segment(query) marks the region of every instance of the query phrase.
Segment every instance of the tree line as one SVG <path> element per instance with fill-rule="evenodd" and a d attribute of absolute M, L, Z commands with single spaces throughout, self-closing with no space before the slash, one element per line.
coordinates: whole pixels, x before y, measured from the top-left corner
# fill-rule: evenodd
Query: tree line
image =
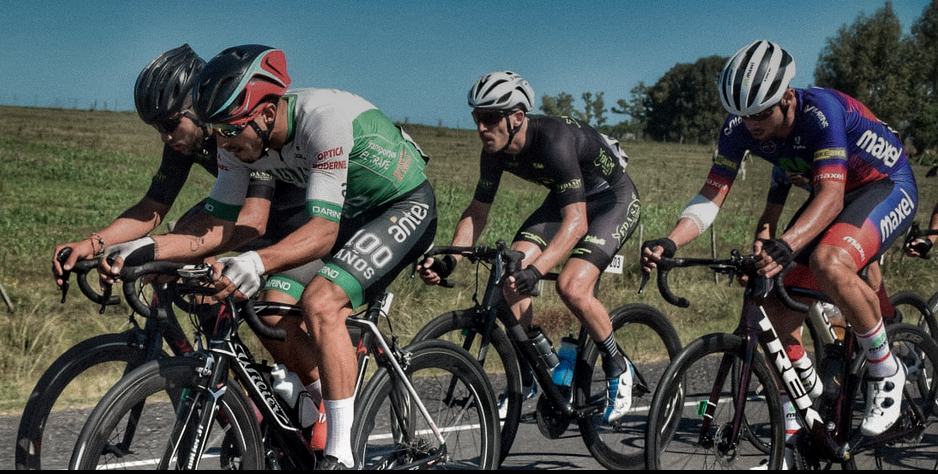
<path fill-rule="evenodd" d="M 930 165 L 938 160 L 938 0 L 932 0 L 912 26 L 910 34 L 905 35 L 889 1 L 871 16 L 861 13 L 852 24 L 842 26 L 821 51 L 814 74 L 814 86 L 837 89 L 861 101 L 903 138 L 914 162 Z M 651 86 L 641 82 L 630 91 L 630 99 L 618 99 L 613 107 L 607 109 L 603 92 L 586 92 L 580 95 L 585 107 L 577 110 L 573 95 L 562 92 L 556 96 L 542 95 L 540 110 L 546 114 L 572 116 L 590 123 L 602 132 L 618 137 L 672 142 L 716 144 L 719 132 L 726 115 L 718 97 L 717 82 L 728 57 L 715 55 L 694 62 L 676 64 Z M 625 116 L 625 120 L 609 125 L 607 113 Z"/>

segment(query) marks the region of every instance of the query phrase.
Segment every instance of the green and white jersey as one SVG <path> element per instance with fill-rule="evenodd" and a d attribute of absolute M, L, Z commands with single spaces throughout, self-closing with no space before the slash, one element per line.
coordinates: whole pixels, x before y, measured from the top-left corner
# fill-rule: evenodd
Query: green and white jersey
<path fill-rule="evenodd" d="M 205 208 L 210 215 L 234 222 L 244 202 L 251 171 L 265 171 L 276 179 L 306 187 L 307 214 L 311 217 L 321 217 L 337 222 L 343 218 L 351 218 L 376 207 L 393 202 L 425 181 L 425 158 L 411 139 L 371 103 L 354 94 L 340 90 L 308 88 L 292 90 L 285 95 L 289 108 L 288 138 L 281 150 L 269 150 L 268 155 L 252 163 L 244 163 L 222 148 L 218 150 L 218 178 Z"/>

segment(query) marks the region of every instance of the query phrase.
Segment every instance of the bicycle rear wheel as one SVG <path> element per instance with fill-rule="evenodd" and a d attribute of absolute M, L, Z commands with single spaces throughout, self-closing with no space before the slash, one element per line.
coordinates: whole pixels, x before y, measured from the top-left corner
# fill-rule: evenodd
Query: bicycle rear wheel
<path fill-rule="evenodd" d="M 71 348 L 54 361 L 43 374 L 30 395 L 21 417 L 16 440 L 15 457 L 15 469 L 66 469 L 68 461 L 68 454 L 74 446 L 82 423 L 76 423 L 76 418 L 85 419 L 92 407 L 86 407 L 89 400 L 96 400 L 110 387 L 114 385 L 126 372 L 144 363 L 146 359 L 146 350 L 140 346 L 140 332 L 130 330 L 122 333 L 103 334 L 83 341 Z"/>
<path fill-rule="evenodd" d="M 357 404 L 352 439 L 356 459 L 364 469 L 438 468 L 449 469 L 496 469 L 499 461 L 497 409 L 491 387 L 480 365 L 463 349 L 447 341 L 429 340 L 411 344 L 403 350 L 409 354 L 405 371 L 436 426 L 429 425 L 418 409 L 417 401 L 412 398 L 396 375 L 383 366 L 378 370 L 365 388 Z M 435 434 L 436 429 L 442 434 L 446 445 L 441 445 Z M 439 464 L 428 464 L 438 457 Z"/>
<path fill-rule="evenodd" d="M 661 378 L 651 404 L 645 441 L 646 469 L 710 470 L 766 468 L 777 469 L 781 467 L 784 445 L 784 415 L 775 378 L 760 351 L 753 352 L 748 387 L 745 391 L 745 409 L 740 415 L 737 436 L 733 435 L 733 421 L 740 409 L 736 400 L 738 387 L 734 385 L 733 364 L 741 365 L 745 357 L 745 345 L 742 338 L 729 334 L 712 334 L 698 339 L 687 345 L 671 363 Z M 705 417 L 703 412 L 707 407 L 712 393 L 717 394 L 716 403 L 712 407 L 712 418 Z M 724 378 L 715 385 L 715 375 L 723 362 L 727 363 Z M 674 401 L 679 399 L 682 392 L 686 402 L 676 407 Z M 770 446 L 770 452 L 767 456 L 762 449 Z"/>
<path fill-rule="evenodd" d="M 908 369 L 902 404 L 903 410 L 899 420 L 887 433 L 894 432 L 912 423 L 915 419 L 908 404 L 914 404 L 923 412 L 925 429 L 919 436 L 911 435 L 892 440 L 880 446 L 856 451 L 846 467 L 861 469 L 938 469 L 938 405 L 938 387 L 935 376 L 938 365 L 938 344 L 919 327 L 907 324 L 893 324 L 886 327 L 891 350 Z M 853 431 L 858 431 L 865 412 L 866 396 L 866 383 L 862 382 L 856 385 L 853 397 Z M 862 377 L 865 367 L 861 367 L 861 374 L 857 377 Z"/>
<path fill-rule="evenodd" d="M 94 409 L 79 436 L 70 464 L 72 469 L 151 469 L 155 468 L 244 469 L 265 469 L 262 441 L 256 417 L 239 386 L 232 381 L 220 398 L 212 427 L 199 427 L 195 421 L 212 395 L 205 387 L 206 379 L 198 375 L 205 364 L 194 358 L 168 358 L 147 363 L 129 374 L 110 390 Z M 201 453 L 192 454 L 194 437 L 205 434 L 206 445 Z M 136 434 L 129 440 L 125 435 L 125 426 L 136 426 Z"/>
<path fill-rule="evenodd" d="M 671 359 L 677 355 L 681 348 L 679 337 L 665 315 L 653 307 L 643 304 L 626 304 L 610 312 L 615 338 L 620 348 L 634 366 L 633 380 L 632 405 L 627 415 L 611 424 L 605 423 L 603 419 L 606 393 L 606 382 L 599 355 L 599 347 L 583 333 L 580 339 L 587 339 L 575 370 L 576 377 L 575 404 L 578 408 L 591 407 L 591 415 L 580 418 L 578 422 L 581 435 L 588 449 L 598 462 L 608 469 L 633 469 L 644 461 L 644 436 L 646 428 L 648 408 L 661 376 Z"/>
<path fill-rule="evenodd" d="M 485 360 L 484 368 L 496 396 L 504 397 L 505 409 L 505 416 L 500 423 L 500 464 L 509 453 L 518 430 L 524 403 L 520 368 L 516 351 L 502 327 L 497 324 L 492 328 Z M 450 341 L 465 349 L 474 357 L 480 357 L 481 342 L 485 326 L 485 319 L 473 308 L 443 314 L 428 322 L 414 337 L 412 343 L 426 340 L 439 339 Z"/>

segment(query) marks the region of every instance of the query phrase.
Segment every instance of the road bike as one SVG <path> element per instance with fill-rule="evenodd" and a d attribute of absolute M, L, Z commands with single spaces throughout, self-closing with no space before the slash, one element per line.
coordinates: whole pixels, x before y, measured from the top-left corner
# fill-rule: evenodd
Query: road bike
<path fill-rule="evenodd" d="M 242 342 L 238 332 L 244 321 L 260 337 L 283 340 L 283 331 L 263 324 L 258 315 L 273 314 L 299 317 L 299 307 L 250 301 L 237 305 L 229 296 L 227 310 L 219 315 L 205 342 L 196 338 L 197 349 L 186 356 L 153 360 L 129 373 L 105 395 L 89 416 L 79 436 L 69 466 L 75 469 L 109 468 L 314 469 L 322 453 L 311 448 L 288 407 L 271 388 L 271 367 L 264 361 L 258 361 Z M 389 292 L 346 321 L 359 359 L 355 420 L 351 434 L 357 466 L 368 469 L 403 469 L 441 467 L 467 469 L 490 469 L 496 467 L 499 457 L 496 399 L 479 363 L 457 346 L 440 340 L 400 347 L 397 336 L 379 331 L 378 322 L 383 318 L 390 329 Z M 150 274 L 177 275 L 193 293 L 211 293 L 211 266 L 154 262 L 138 267 L 124 267 L 121 275 L 127 300 L 138 312 L 146 309 L 128 288 L 137 277 Z M 127 425 L 137 429 L 131 440 L 126 435 Z"/>
<path fill-rule="evenodd" d="M 102 334 L 80 342 L 58 357 L 43 374 L 30 394 L 20 419 L 15 445 L 15 468 L 20 469 L 65 469 L 69 457 L 63 454 L 71 450 L 81 425 L 75 422 L 76 412 L 87 412 L 72 407 L 64 408 L 74 400 L 87 401 L 92 393 L 100 393 L 115 383 L 124 374 L 148 361 L 172 354 L 179 355 L 191 352 L 193 348 L 180 323 L 173 304 L 190 313 L 196 309 L 180 298 L 173 283 L 150 285 L 145 296 L 142 287 L 138 289 L 138 296 L 150 299 L 147 303 L 149 318 L 131 310 L 127 320 L 130 327 L 123 332 Z M 75 276 L 77 286 L 88 299 L 100 306 L 99 314 L 103 314 L 106 307 L 120 304 L 119 296 L 97 293 L 87 281 L 89 273 L 98 268 L 98 259 L 77 262 L 73 270 L 63 275 L 62 300 L 64 304 L 69 291 L 71 274 Z M 67 259 L 70 248 L 59 256 L 60 261 Z"/>
<path fill-rule="evenodd" d="M 865 410 L 866 363 L 849 324 L 843 340 L 831 345 L 817 367 L 824 385 L 824 394 L 811 402 L 762 306 L 772 290 L 787 307 L 807 312 L 808 306 L 788 296 L 830 302 L 825 294 L 802 288 L 785 288 L 780 277 L 770 280 L 757 275 L 752 256 L 733 252 L 730 258 L 666 258 L 658 262 L 657 285 L 663 297 L 670 303 L 685 308 L 690 302 L 672 293 L 667 278 L 673 268 L 705 266 L 718 272 L 747 277 L 739 326 L 733 334 L 710 334 L 692 341 L 676 356 L 661 379 L 650 408 L 646 444 L 646 462 L 649 469 L 716 469 L 779 468 L 783 465 L 785 416 L 798 416 L 805 430 L 795 438 L 793 468 L 817 469 L 840 465 L 845 468 L 937 468 L 938 460 L 938 427 L 933 420 L 938 399 L 934 377 L 938 362 L 938 344 L 918 326 L 900 323 L 886 325 L 891 351 L 909 371 L 903 391 L 902 412 L 895 425 L 879 436 L 864 437 L 858 429 Z M 793 413 L 784 414 L 778 387 L 785 387 L 795 407 Z M 687 403 L 679 407 L 673 406 L 674 393 L 683 393 Z M 679 424 L 672 421 L 676 412 L 681 414 Z"/>
<path fill-rule="evenodd" d="M 454 341 L 475 356 L 486 368 L 496 393 L 502 393 L 507 407 L 501 426 L 502 459 L 508 454 L 521 421 L 527 416 L 522 413 L 524 399 L 520 360 L 527 362 L 542 393 L 537 401 L 534 417 L 542 434 L 550 440 L 561 436 L 573 420 L 577 422 L 581 436 L 590 452 L 600 464 L 611 469 L 630 469 L 642 462 L 646 410 L 659 378 L 666 364 L 681 348 L 679 337 L 667 317 L 653 307 L 642 304 L 626 304 L 609 312 L 619 349 L 631 362 L 634 368 L 631 411 L 623 418 L 609 425 L 603 421 L 607 382 L 600 366 L 599 348 L 582 328 L 576 341 L 577 353 L 571 387 L 553 383 L 552 370 L 502 298 L 502 283 L 521 263 L 523 255 L 500 240 L 494 247 L 467 247 L 437 246 L 427 256 L 460 255 L 476 265 L 476 289 L 473 307 L 441 314 L 425 325 L 414 338 L 414 342 L 443 338 Z M 479 300 L 480 283 L 484 277 L 484 269 L 488 269 L 488 276 Z M 556 279 L 557 273 L 551 273 L 545 279 Z"/>

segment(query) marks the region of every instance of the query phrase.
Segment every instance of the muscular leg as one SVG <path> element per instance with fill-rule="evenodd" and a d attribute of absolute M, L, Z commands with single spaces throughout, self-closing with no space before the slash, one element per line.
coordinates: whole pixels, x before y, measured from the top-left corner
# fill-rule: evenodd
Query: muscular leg
<path fill-rule="evenodd" d="M 861 334 L 873 330 L 881 320 L 879 301 L 874 290 L 861 277 L 857 275 L 858 269 L 852 258 L 846 250 L 829 245 L 819 245 L 811 257 L 810 267 L 821 289 L 830 296 L 833 301 L 841 310 L 848 322 L 852 325 L 856 332 Z"/>
<path fill-rule="evenodd" d="M 301 301 L 306 325 L 308 329 L 314 353 L 320 365 L 320 374 L 322 382 L 323 402 L 328 422 L 327 437 L 324 454 L 328 456 L 333 456 L 347 466 L 354 466 L 354 459 L 351 448 L 350 432 L 354 419 L 354 388 L 357 365 L 355 354 L 345 322 L 353 309 L 346 293 L 336 284 L 320 276 L 316 276 L 305 289 Z"/>
<path fill-rule="evenodd" d="M 304 385 L 308 385 L 320 379 L 316 362 L 317 358 L 313 351 L 314 346 L 310 337 L 306 331 L 302 320 L 298 318 L 275 315 L 263 317 L 265 323 L 285 330 L 287 334 L 284 342 L 260 338 L 261 342 L 271 355 L 275 361 L 284 364 L 289 370 L 298 374 Z M 296 300 L 291 296 L 279 291 L 273 291 L 267 290 L 260 295 L 261 301 L 289 304 L 295 304 Z"/>
<path fill-rule="evenodd" d="M 612 333 L 612 326 L 608 311 L 604 306 L 594 295 L 594 289 L 601 271 L 593 264 L 581 259 L 573 258 L 568 260 L 558 278 L 557 285 L 558 293 L 566 305 L 580 321 L 594 341 L 600 343 Z"/>

